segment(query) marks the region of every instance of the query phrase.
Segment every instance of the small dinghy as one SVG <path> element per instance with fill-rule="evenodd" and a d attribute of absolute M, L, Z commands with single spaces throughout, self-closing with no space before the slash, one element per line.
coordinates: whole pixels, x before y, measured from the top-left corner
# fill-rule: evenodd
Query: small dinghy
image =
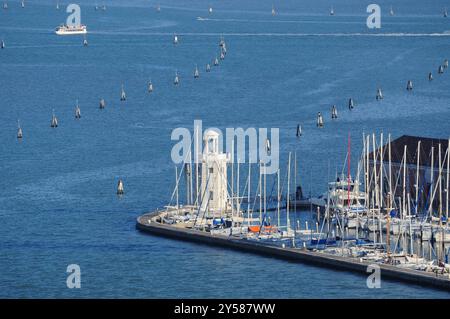
<path fill-rule="evenodd" d="M 6 9 L 4 10 L 8 9 L 8 4 L 6 0 L 3 5 L 3 9 Z"/>
<path fill-rule="evenodd" d="M 179 83 L 179 77 L 177 71 L 175 77 L 174 81 L 174 85 L 178 85 Z"/>
<path fill-rule="evenodd" d="M 54 113 L 54 111 L 53 111 L 51 123 L 51 127 L 54 128 L 58 127 L 58 122 L 57 118 Z"/>
<path fill-rule="evenodd" d="M 159 13 L 161 11 L 161 7 L 159 3 L 156 8 L 156 11 Z"/>
<path fill-rule="evenodd" d="M 117 187 L 117 195 L 122 195 L 124 194 L 124 190 L 123 181 L 120 179 L 119 179 Z"/>
<path fill-rule="evenodd" d="M 438 69 L 438 74 L 443 74 L 444 72 L 444 68 L 441 64 Z"/>
<path fill-rule="evenodd" d="M 412 91 L 413 87 L 413 84 L 411 80 L 408 80 L 406 89 L 409 91 Z"/>
<path fill-rule="evenodd" d="M 23 133 L 22 129 L 20 125 L 20 121 L 18 119 L 18 124 L 17 137 L 19 140 L 23 138 Z"/>
<path fill-rule="evenodd" d="M 331 109 L 331 117 L 332 119 L 336 119 L 338 118 L 337 113 L 337 109 L 335 105 L 333 105 Z"/>
<path fill-rule="evenodd" d="M 78 99 L 76 103 L 75 114 L 75 119 L 80 119 L 81 117 L 81 111 L 78 103 Z"/>
<path fill-rule="evenodd" d="M 271 12 L 272 16 L 275 16 L 276 15 L 276 11 L 275 10 L 274 5 L 272 5 L 272 11 Z"/>
<path fill-rule="evenodd" d="M 120 101 L 125 101 L 126 99 L 126 94 L 124 88 L 124 87 L 122 84 L 121 93 Z"/>
<path fill-rule="evenodd" d="M 210 6 L 208 10 L 209 14 L 212 14 L 213 12 L 213 8 L 211 7 Z"/>
<path fill-rule="evenodd" d="M 432 81 L 433 79 L 432 71 L 431 73 L 430 71 L 428 77 L 429 81 Z"/>
<path fill-rule="evenodd" d="M 296 135 L 298 138 L 302 136 L 302 127 L 299 123 L 297 126 Z"/>
<path fill-rule="evenodd" d="M 317 121 L 317 127 L 319 128 L 323 128 L 324 126 L 323 116 L 322 116 L 321 112 L 318 112 Z"/>
<path fill-rule="evenodd" d="M 394 16 L 394 12 L 392 6 L 390 8 L 390 15 L 393 16 Z"/>
<path fill-rule="evenodd" d="M 104 99 L 102 98 L 99 103 L 99 107 L 100 109 L 104 109 L 106 107 L 106 103 Z"/>
<path fill-rule="evenodd" d="M 448 68 L 449 67 L 449 63 L 448 59 L 445 59 L 443 64 L 444 68 Z"/>
<path fill-rule="evenodd" d="M 206 72 L 210 72 L 211 71 L 211 67 L 209 63 L 206 65 Z"/>
<path fill-rule="evenodd" d="M 2 39 L 0 43 L 0 48 L 3 49 L 5 48 L 5 43 Z"/>
<path fill-rule="evenodd" d="M 225 59 L 225 55 L 223 51 L 224 50 L 221 50 L 220 59 L 223 60 Z"/>
<path fill-rule="evenodd" d="M 377 91 L 376 100 L 382 100 L 383 98 L 383 96 L 381 88 L 378 88 Z"/>
<path fill-rule="evenodd" d="M 219 61 L 217 57 L 216 57 L 214 61 L 214 66 L 218 66 L 219 65 Z"/>
<path fill-rule="evenodd" d="M 447 16 L 448 18 L 448 13 L 446 8 L 444 8 L 443 16 L 446 18 Z"/>
<path fill-rule="evenodd" d="M 349 110 L 352 110 L 354 107 L 354 102 L 352 98 L 350 98 L 348 102 L 348 106 Z"/>
<path fill-rule="evenodd" d="M 88 46 L 88 42 L 86 38 L 86 36 L 83 41 L 83 46 L 87 47 Z"/>
<path fill-rule="evenodd" d="M 21 7 L 24 8 L 25 8 L 25 1 L 23 0 L 21 2 Z"/>

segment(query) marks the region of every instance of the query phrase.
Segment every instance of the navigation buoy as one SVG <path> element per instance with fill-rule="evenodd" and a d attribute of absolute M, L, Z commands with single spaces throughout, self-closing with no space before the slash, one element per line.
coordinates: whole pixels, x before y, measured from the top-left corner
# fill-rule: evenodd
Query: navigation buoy
<path fill-rule="evenodd" d="M 121 94 L 120 101 L 125 101 L 126 99 L 126 93 L 125 93 L 123 84 L 122 83 Z"/>
<path fill-rule="evenodd" d="M 196 64 L 194 74 L 194 78 L 199 78 L 199 71 L 197 66 Z"/>
<path fill-rule="evenodd" d="M 348 107 L 351 111 L 354 107 L 354 102 L 352 98 L 350 98 L 348 103 Z"/>
<path fill-rule="evenodd" d="M 317 121 L 317 127 L 319 128 L 323 128 L 324 124 L 323 118 L 321 112 L 318 112 Z"/>
<path fill-rule="evenodd" d="M 57 118 L 54 113 L 54 111 L 53 111 L 51 123 L 51 127 L 54 128 L 58 127 L 58 122 Z"/>
<path fill-rule="evenodd" d="M 333 105 L 331 110 L 332 116 L 331 115 L 332 119 L 336 119 L 338 118 L 337 113 L 337 109 L 335 105 Z"/>
<path fill-rule="evenodd" d="M 383 98 L 383 96 L 381 88 L 378 88 L 377 91 L 376 100 L 382 100 Z"/>
<path fill-rule="evenodd" d="M 148 84 L 148 92 L 151 93 L 153 92 L 153 85 L 151 81 L 151 79 Z"/>
<path fill-rule="evenodd" d="M 413 87 L 412 81 L 410 80 L 408 80 L 406 89 L 409 91 L 412 91 Z"/>
<path fill-rule="evenodd" d="M 75 111 L 75 117 L 76 119 L 80 119 L 81 117 L 81 112 L 80 108 L 78 104 L 78 99 L 77 101 Z"/>
<path fill-rule="evenodd" d="M 117 187 L 117 195 L 122 195 L 124 194 L 124 190 L 123 181 L 120 179 L 119 179 Z"/>
<path fill-rule="evenodd" d="M 302 136 L 302 127 L 299 123 L 297 126 L 296 135 L 298 138 Z"/>
<path fill-rule="evenodd" d="M 18 139 L 22 139 L 23 137 L 23 133 L 22 129 L 20 125 L 20 121 L 18 119 L 18 124 L 17 137 Z"/>

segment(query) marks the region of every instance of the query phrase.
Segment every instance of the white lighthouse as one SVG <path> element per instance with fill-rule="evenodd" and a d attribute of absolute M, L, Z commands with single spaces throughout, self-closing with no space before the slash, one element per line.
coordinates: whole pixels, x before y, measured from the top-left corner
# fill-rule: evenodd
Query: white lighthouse
<path fill-rule="evenodd" d="M 212 215 L 222 215 L 227 209 L 228 196 L 227 187 L 227 164 L 229 160 L 228 155 L 219 151 L 219 133 L 209 129 L 204 135 L 203 140 L 204 147 L 203 147 L 201 175 L 201 208 L 203 212 L 207 211 L 212 213 Z"/>

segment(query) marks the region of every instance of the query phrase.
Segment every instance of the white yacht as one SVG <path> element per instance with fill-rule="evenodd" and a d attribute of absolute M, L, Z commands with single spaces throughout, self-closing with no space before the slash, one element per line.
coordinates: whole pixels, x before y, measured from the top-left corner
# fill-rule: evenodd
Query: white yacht
<path fill-rule="evenodd" d="M 72 35 L 87 34 L 87 28 L 85 25 L 73 26 L 64 25 L 60 25 L 60 26 L 56 28 L 55 33 L 58 35 Z"/>

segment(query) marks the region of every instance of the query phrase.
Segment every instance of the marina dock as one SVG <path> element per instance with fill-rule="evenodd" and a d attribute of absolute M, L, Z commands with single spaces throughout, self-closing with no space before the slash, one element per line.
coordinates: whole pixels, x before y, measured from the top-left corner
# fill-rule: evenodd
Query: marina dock
<path fill-rule="evenodd" d="M 300 248 L 295 248 L 272 246 L 241 238 L 237 236 L 212 235 L 207 232 L 184 227 L 177 224 L 169 225 L 162 223 L 160 215 L 163 211 L 157 211 L 152 213 L 148 213 L 138 217 L 136 227 L 140 231 L 160 236 L 206 244 L 217 247 L 223 247 L 257 254 L 268 257 L 286 259 L 306 263 L 317 266 L 330 268 L 338 270 L 343 270 L 355 272 L 367 276 L 369 275 L 368 268 L 372 263 L 355 258 L 343 257 Z M 377 263 L 381 271 L 381 279 L 386 278 L 450 291 L 450 276 L 408 269 L 402 269 L 392 265 Z"/>

